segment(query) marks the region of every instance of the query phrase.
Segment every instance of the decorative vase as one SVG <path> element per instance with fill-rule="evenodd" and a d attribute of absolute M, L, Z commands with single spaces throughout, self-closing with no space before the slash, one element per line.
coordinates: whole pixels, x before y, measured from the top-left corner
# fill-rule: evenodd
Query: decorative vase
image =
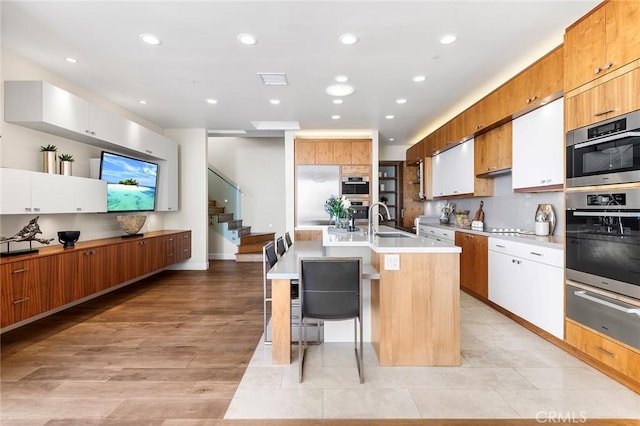
<path fill-rule="evenodd" d="M 72 162 L 70 161 L 61 161 L 60 164 L 60 174 L 63 175 L 68 176 L 72 176 Z"/>
<path fill-rule="evenodd" d="M 43 151 L 43 173 L 56 174 L 57 172 L 57 155 L 56 151 Z"/>
<path fill-rule="evenodd" d="M 138 233 L 144 224 L 146 220 L 146 215 L 120 215 L 116 217 L 116 218 L 122 230 L 129 236 L 134 236 L 143 235 Z"/>

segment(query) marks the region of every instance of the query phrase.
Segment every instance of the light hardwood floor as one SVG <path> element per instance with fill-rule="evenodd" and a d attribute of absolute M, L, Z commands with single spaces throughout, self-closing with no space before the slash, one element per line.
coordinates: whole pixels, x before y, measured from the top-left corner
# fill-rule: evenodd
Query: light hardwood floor
<path fill-rule="evenodd" d="M 449 425 L 540 424 L 534 420 L 325 420 L 223 420 L 224 415 L 262 334 L 262 266 L 258 263 L 236 263 L 232 261 L 213 261 L 208 271 L 167 271 L 89 302 L 2 335 L 1 344 L 0 425 L 11 425 L 297 425 L 301 424 L 398 425 L 437 424 Z M 632 424 L 620 420 L 610 421 L 599 419 L 596 424 Z"/>

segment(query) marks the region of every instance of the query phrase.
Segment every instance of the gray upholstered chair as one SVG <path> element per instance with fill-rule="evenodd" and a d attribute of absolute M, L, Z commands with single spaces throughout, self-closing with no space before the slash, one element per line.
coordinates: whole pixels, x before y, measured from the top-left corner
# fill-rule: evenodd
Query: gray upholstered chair
<path fill-rule="evenodd" d="M 283 256 L 286 252 L 287 251 L 287 247 L 285 246 L 283 237 L 278 237 L 276 241 L 276 247 L 277 253 L 279 257 Z"/>
<path fill-rule="evenodd" d="M 300 259 L 300 297 L 301 313 L 300 334 L 303 340 L 299 345 L 299 382 L 302 382 L 304 362 L 304 356 L 306 349 L 306 324 L 309 319 L 328 321 L 354 319 L 354 345 L 360 383 L 364 383 L 363 360 L 362 288 L 362 259 L 358 257 L 322 257 Z"/>
<path fill-rule="evenodd" d="M 290 233 L 287 231 L 285 234 L 285 241 L 287 245 L 287 248 L 290 248 L 293 244 L 292 239 L 291 241 Z"/>

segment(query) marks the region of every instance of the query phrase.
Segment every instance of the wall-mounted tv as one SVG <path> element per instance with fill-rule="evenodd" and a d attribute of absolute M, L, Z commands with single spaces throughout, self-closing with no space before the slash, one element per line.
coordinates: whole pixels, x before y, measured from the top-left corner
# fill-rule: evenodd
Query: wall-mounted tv
<path fill-rule="evenodd" d="M 101 155 L 100 170 L 100 179 L 107 181 L 107 212 L 148 211 L 155 210 L 158 164 L 104 151 Z"/>

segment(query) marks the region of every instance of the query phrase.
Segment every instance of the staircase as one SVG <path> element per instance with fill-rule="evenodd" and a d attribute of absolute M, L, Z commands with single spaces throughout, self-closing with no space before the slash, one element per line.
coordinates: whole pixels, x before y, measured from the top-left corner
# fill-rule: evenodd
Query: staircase
<path fill-rule="evenodd" d="M 242 225 L 242 219 L 234 219 L 234 213 L 225 213 L 225 207 L 217 206 L 216 200 L 209 200 L 208 211 L 209 209 L 209 222 L 210 226 L 214 226 L 219 233 L 238 246 L 238 250 L 235 256 L 237 262 L 258 262 L 262 261 L 262 248 L 264 244 L 275 239 L 275 233 L 251 233 L 251 227 Z"/>

